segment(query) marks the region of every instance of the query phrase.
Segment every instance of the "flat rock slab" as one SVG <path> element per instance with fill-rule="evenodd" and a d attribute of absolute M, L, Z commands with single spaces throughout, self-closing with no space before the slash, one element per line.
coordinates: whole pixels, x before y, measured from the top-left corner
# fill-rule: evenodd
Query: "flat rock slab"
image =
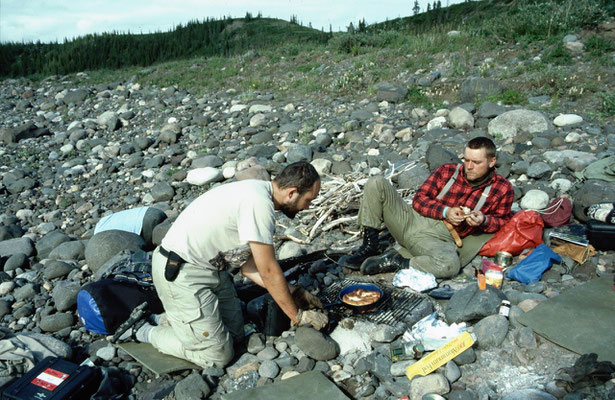
<path fill-rule="evenodd" d="M 579 354 L 596 353 L 600 361 L 610 361 L 615 363 L 615 348 L 612 343 L 615 330 L 615 291 L 611 290 L 612 282 L 612 277 L 606 277 L 593 280 L 563 292 L 559 295 L 543 301 L 530 311 L 519 316 L 518 321 L 534 330 L 534 332 L 566 348 Z"/>
<path fill-rule="evenodd" d="M 202 368 L 188 361 L 161 353 L 150 344 L 146 343 L 126 342 L 125 343 L 117 344 L 117 346 L 125 351 L 136 360 L 158 376 L 169 373 L 189 369 L 200 369 Z"/>
<path fill-rule="evenodd" d="M 290 399 L 313 400 L 350 400 L 342 391 L 321 372 L 317 371 L 310 371 L 282 381 L 269 385 L 258 387 L 248 390 L 238 391 L 222 396 L 222 400 L 285 400 Z"/>

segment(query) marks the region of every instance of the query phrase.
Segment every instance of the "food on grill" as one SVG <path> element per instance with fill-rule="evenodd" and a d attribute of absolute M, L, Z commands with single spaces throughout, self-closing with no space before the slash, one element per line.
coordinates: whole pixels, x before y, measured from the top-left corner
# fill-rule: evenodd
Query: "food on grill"
<path fill-rule="evenodd" d="M 351 305 L 358 306 L 373 304 L 378 301 L 381 295 L 380 291 L 376 291 L 361 289 L 360 288 L 353 291 L 342 296 L 342 301 L 347 304 Z"/>

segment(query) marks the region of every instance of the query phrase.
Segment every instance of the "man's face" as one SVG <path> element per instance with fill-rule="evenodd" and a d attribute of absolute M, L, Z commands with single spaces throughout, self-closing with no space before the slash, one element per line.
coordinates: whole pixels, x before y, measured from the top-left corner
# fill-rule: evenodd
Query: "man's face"
<path fill-rule="evenodd" d="M 486 152 L 484 148 L 477 149 L 473 149 L 466 147 L 464 153 L 464 168 L 467 181 L 477 181 L 484 177 L 495 165 L 496 161 L 496 157 L 487 157 Z"/>
<path fill-rule="evenodd" d="M 309 208 L 311 201 L 317 197 L 320 190 L 320 181 L 316 181 L 311 189 L 301 195 L 296 190 L 291 193 L 288 201 L 280 206 L 280 210 L 289 218 L 293 219 L 298 212 Z"/>

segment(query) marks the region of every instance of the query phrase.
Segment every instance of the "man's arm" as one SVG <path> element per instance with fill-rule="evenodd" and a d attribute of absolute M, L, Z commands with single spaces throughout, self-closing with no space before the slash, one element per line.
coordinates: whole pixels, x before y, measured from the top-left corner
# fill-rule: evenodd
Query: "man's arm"
<path fill-rule="evenodd" d="M 490 207 L 485 216 L 486 220 L 480 225 L 480 229 L 484 232 L 488 233 L 492 233 L 496 232 L 509 221 L 512 216 L 511 208 L 514 200 L 514 193 L 511 183 L 502 178 L 502 180 L 492 187 L 492 192 L 495 197 L 493 209 Z"/>
<path fill-rule="evenodd" d="M 412 205 L 415 211 L 424 216 L 435 219 L 445 219 L 443 213 L 446 206 L 441 200 L 437 200 L 436 198 L 445 184 L 454 172 L 456 166 L 452 164 L 438 167 L 426 180 L 420 187 L 414 196 Z M 451 221 L 456 225 L 455 221 Z"/>
<path fill-rule="evenodd" d="M 298 310 L 291 296 L 291 290 L 275 257 L 275 253 L 272 245 L 255 242 L 249 241 L 252 256 L 241 268 L 242 275 L 250 279 L 257 284 L 267 289 L 273 298 L 283 311 L 290 319 L 293 325 L 297 323 L 297 314 Z"/>

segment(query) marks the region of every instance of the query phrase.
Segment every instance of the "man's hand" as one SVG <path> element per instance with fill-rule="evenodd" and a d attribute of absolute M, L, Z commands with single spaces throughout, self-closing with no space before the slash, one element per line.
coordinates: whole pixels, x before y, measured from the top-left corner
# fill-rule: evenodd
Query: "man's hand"
<path fill-rule="evenodd" d="M 485 216 L 482 212 L 478 211 L 474 212 L 473 212 L 466 218 L 466 222 L 469 226 L 473 226 L 473 227 L 482 225 L 486 217 Z"/>
<path fill-rule="evenodd" d="M 315 329 L 319 330 L 327 326 L 328 322 L 328 317 L 325 311 L 313 310 L 302 310 L 300 309 L 297 314 L 297 326 L 311 325 Z"/>
<path fill-rule="evenodd" d="M 291 295 L 297 307 L 297 308 L 305 310 L 316 309 L 322 309 L 323 305 L 320 299 L 319 299 L 308 291 L 301 287 L 296 287 Z"/>
<path fill-rule="evenodd" d="M 460 224 L 465 220 L 466 215 L 460 207 L 451 207 L 446 210 L 446 218 L 451 224 L 456 226 Z"/>

